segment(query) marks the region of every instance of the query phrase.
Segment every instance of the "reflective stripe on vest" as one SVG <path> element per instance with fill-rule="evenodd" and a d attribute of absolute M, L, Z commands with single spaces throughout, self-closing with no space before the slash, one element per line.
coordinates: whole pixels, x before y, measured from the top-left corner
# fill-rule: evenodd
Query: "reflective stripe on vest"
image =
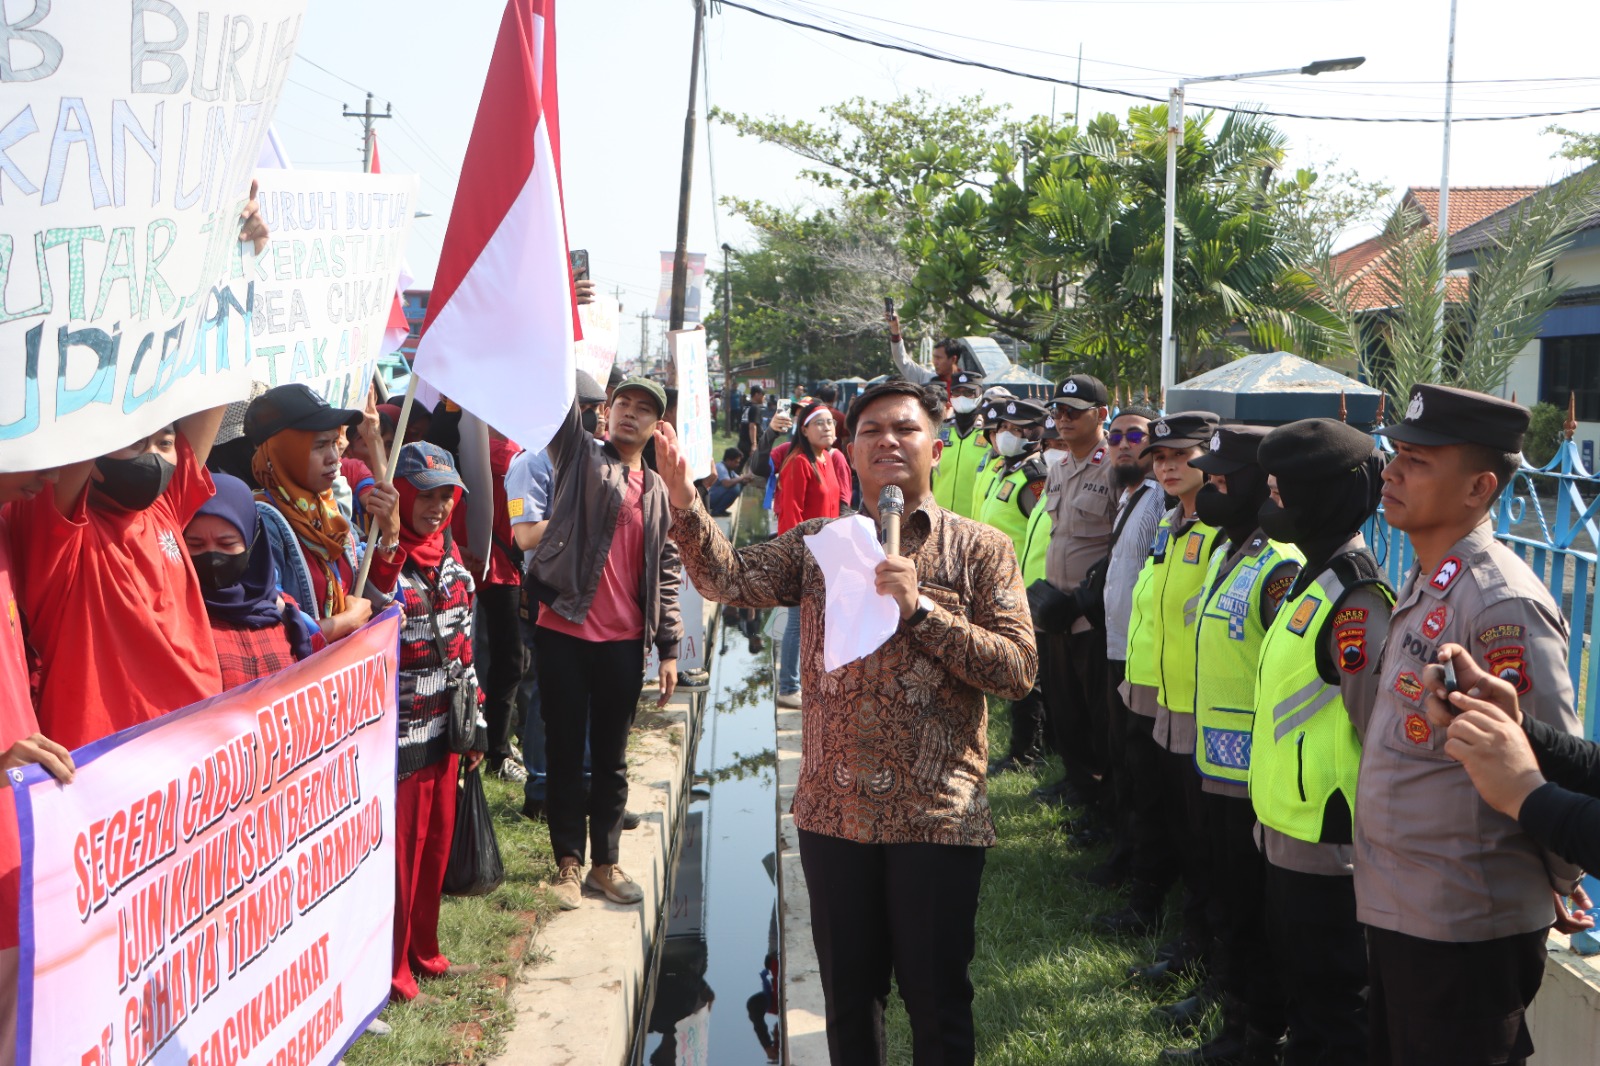
<path fill-rule="evenodd" d="M 1159 683 L 1155 611 L 1154 580 L 1159 558 L 1164 551 L 1166 542 L 1170 535 L 1170 518 L 1164 514 L 1158 524 L 1148 556 L 1134 584 L 1128 630 L 1128 644 L 1125 677 L 1128 682 L 1155 688 Z"/>
<path fill-rule="evenodd" d="M 1324 624 L 1346 589 L 1331 570 L 1323 573 L 1300 595 L 1282 604 L 1263 640 L 1257 674 L 1255 707 L 1248 784 L 1253 805 L 1260 822 L 1292 838 L 1320 843 L 1326 807 L 1336 793 L 1342 793 L 1353 818 L 1361 745 L 1342 700 L 1340 686 L 1327 684 L 1317 669 L 1316 643 Z"/>
<path fill-rule="evenodd" d="M 1215 551 L 1205 582 L 1205 596 L 1196 635 L 1197 663 L 1196 688 L 1196 764 L 1202 774 L 1217 780 L 1246 783 L 1251 751 L 1257 669 L 1266 629 L 1262 622 L 1262 602 L 1267 576 L 1286 560 L 1303 561 L 1303 557 L 1294 547 L 1269 540 L 1256 555 L 1242 557 L 1227 575 L 1220 575 L 1229 552 Z"/>
<path fill-rule="evenodd" d="M 942 427 L 940 436 L 945 445 L 933 474 L 933 486 L 936 503 L 965 517 L 974 517 L 973 486 L 988 446 L 983 440 L 981 432 L 976 427 L 964 438 L 952 424 Z"/>
<path fill-rule="evenodd" d="M 1221 534 L 1219 529 L 1197 521 L 1184 532 L 1173 536 L 1167 545 L 1163 564 L 1159 565 L 1153 578 L 1157 635 L 1159 681 L 1158 696 L 1162 705 L 1174 714 L 1193 714 L 1195 705 L 1196 631 L 1201 598 L 1213 548 Z"/>

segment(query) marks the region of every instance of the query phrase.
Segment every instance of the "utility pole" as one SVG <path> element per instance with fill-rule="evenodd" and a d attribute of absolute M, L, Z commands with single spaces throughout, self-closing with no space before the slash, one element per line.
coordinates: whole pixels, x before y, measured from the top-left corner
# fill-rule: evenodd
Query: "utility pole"
<path fill-rule="evenodd" d="M 1439 257 L 1437 291 L 1439 295 L 1436 317 L 1436 332 L 1440 344 L 1437 367 L 1442 370 L 1446 354 L 1445 334 L 1446 324 L 1446 311 L 1445 298 L 1447 293 L 1449 220 L 1449 182 L 1453 101 L 1453 82 L 1457 0 L 1451 0 L 1447 50 L 1447 70 L 1444 112 L 1441 182 L 1439 192 L 1437 227 L 1438 253 Z"/>
<path fill-rule="evenodd" d="M 704 0 L 694 0 L 695 12 L 688 105 L 685 121 L 679 206 L 671 291 L 669 329 L 677 330 L 683 329 L 686 297 L 687 269 L 687 249 L 693 157 L 696 128 L 696 100 L 703 32 Z"/>
<path fill-rule="evenodd" d="M 385 112 L 379 113 L 373 111 L 374 97 L 373 93 L 367 92 L 364 112 L 352 112 L 347 105 L 343 105 L 343 117 L 360 119 L 363 124 L 363 145 L 362 150 L 363 172 L 371 173 L 374 124 L 376 120 L 392 118 L 392 103 L 387 104 Z"/>
<path fill-rule="evenodd" d="M 638 314 L 641 329 L 639 351 L 639 361 L 635 372 L 641 375 L 645 374 L 648 344 L 648 324 L 650 316 L 649 311 L 642 311 Z"/>
<path fill-rule="evenodd" d="M 732 395 L 733 355 L 731 338 L 732 296 L 732 282 L 730 270 L 730 260 L 733 253 L 729 243 L 723 243 L 720 248 L 724 253 L 724 265 L 723 278 L 724 300 L 722 323 L 722 354 L 724 366 L 724 402 L 725 406 Z"/>

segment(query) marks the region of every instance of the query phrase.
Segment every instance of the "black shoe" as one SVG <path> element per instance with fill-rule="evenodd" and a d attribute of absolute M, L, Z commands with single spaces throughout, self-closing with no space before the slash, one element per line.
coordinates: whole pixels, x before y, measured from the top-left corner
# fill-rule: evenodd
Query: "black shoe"
<path fill-rule="evenodd" d="M 1123 886 L 1127 880 L 1127 873 L 1115 863 L 1107 862 L 1099 865 L 1090 870 L 1083 878 L 1086 883 L 1108 890 L 1114 890 Z"/>
<path fill-rule="evenodd" d="M 1152 933 L 1159 927 L 1160 917 L 1158 912 L 1133 905 L 1097 916 L 1092 921 L 1093 928 L 1102 934 L 1113 935 L 1146 936 Z"/>
<path fill-rule="evenodd" d="M 1062 824 L 1061 829 L 1069 833 L 1069 843 L 1074 847 L 1081 850 L 1088 850 L 1110 842 L 1113 834 L 1109 827 L 1097 824 L 1079 825 Z"/>
<path fill-rule="evenodd" d="M 642 821 L 642 817 L 637 813 L 630 811 L 625 811 L 622 821 L 622 830 L 629 831 L 638 828 Z"/>
<path fill-rule="evenodd" d="M 1159 951 L 1156 960 L 1145 966 L 1130 969 L 1129 976 L 1144 983 L 1157 984 L 1173 980 L 1181 980 L 1194 976 L 1204 958 L 1200 953 L 1189 950 L 1188 945 L 1166 945 L 1165 948 L 1174 949 L 1176 954 L 1169 953 L 1164 959 Z"/>
<path fill-rule="evenodd" d="M 1244 1054 L 1240 1066 L 1280 1066 L 1284 1044 L 1282 1036 L 1274 1036 L 1252 1028 L 1246 1029 Z"/>
<path fill-rule="evenodd" d="M 1037 801 L 1046 805 L 1064 807 L 1082 807 L 1086 805 L 1080 794 L 1068 782 L 1062 781 L 1049 786 L 1042 786 L 1031 791 L 1030 795 Z"/>
<path fill-rule="evenodd" d="M 1185 1066 L 1244 1066 L 1246 1053 L 1246 1042 L 1233 1034 L 1223 1034 L 1195 1048 L 1165 1048 L 1159 1057 L 1159 1062 L 1166 1064 L 1181 1064 Z"/>
<path fill-rule="evenodd" d="M 1012 754 L 990 761 L 987 772 L 989 776 L 996 776 L 1007 773 L 1031 770 L 1037 763 L 1037 759 L 1024 755 L 1020 756 Z"/>
<path fill-rule="evenodd" d="M 1194 1032 L 1204 1020 L 1210 1005 L 1206 999 L 1199 995 L 1194 995 L 1175 1003 L 1157 1007 L 1152 1011 L 1152 1015 L 1162 1022 L 1184 1032 Z"/>
<path fill-rule="evenodd" d="M 525 799 L 521 809 L 521 814 L 525 817 L 537 822 L 543 822 L 546 817 L 546 804 L 545 800 Z"/>
<path fill-rule="evenodd" d="M 763 638 L 758 634 L 749 636 L 748 643 L 748 649 L 750 653 L 759 653 L 763 650 L 764 646 Z"/>

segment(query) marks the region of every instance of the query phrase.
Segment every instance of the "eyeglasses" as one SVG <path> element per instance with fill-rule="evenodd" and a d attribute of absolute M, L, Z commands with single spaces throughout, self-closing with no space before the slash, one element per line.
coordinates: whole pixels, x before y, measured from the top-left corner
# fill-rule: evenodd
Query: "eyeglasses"
<path fill-rule="evenodd" d="M 1125 432 L 1113 430 L 1108 434 L 1107 441 L 1112 446 L 1118 446 L 1125 440 L 1130 444 L 1137 446 L 1145 442 L 1150 436 L 1146 431 L 1138 429 L 1132 429 Z"/>
<path fill-rule="evenodd" d="M 1095 408 L 1080 409 L 1064 405 L 1052 405 L 1050 409 L 1053 415 L 1059 420 L 1063 419 L 1074 422 Z"/>

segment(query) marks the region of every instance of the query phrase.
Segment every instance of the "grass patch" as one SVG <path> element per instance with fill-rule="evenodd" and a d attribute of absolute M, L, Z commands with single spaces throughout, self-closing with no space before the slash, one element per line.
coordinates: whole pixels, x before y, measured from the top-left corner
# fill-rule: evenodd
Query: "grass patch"
<path fill-rule="evenodd" d="M 476 1066 L 498 1051 L 514 1018 L 506 991 L 531 948 L 538 927 L 556 911 L 540 884 L 555 876 L 546 826 L 521 817 L 522 786 L 485 776 L 484 783 L 506 871 L 506 881 L 496 892 L 480 898 L 444 898 L 440 924 L 440 943 L 453 963 L 478 963 L 484 968 L 475 975 L 426 982 L 423 989 L 437 1000 L 429 1005 L 393 1004 L 381 1016 L 395 1031 L 388 1037 L 362 1037 L 344 1060 L 354 1066 Z"/>
<path fill-rule="evenodd" d="M 1095 915 L 1122 906 L 1120 895 L 1085 884 L 1080 877 L 1105 858 L 1108 849 L 1076 850 L 1058 829 L 1060 813 L 1031 799 L 1029 790 L 1060 772 L 1054 768 L 1044 774 L 1007 774 L 990 780 L 990 795 L 999 841 L 989 852 L 982 885 L 973 971 L 977 1061 L 984 1066 L 1138 1066 L 1155 1063 L 1162 1047 L 1190 1043 L 1149 1016 L 1153 1007 L 1187 996 L 1190 986 L 1144 987 L 1126 977 L 1129 968 L 1152 959 L 1158 939 L 1110 939 L 1094 934 L 1089 923 Z M 909 1022 L 897 997 L 893 997 L 889 1015 L 890 1064 L 911 1066 Z M 991 701 L 990 750 L 1003 753 L 1009 737 L 1009 713 L 1002 701 Z"/>

